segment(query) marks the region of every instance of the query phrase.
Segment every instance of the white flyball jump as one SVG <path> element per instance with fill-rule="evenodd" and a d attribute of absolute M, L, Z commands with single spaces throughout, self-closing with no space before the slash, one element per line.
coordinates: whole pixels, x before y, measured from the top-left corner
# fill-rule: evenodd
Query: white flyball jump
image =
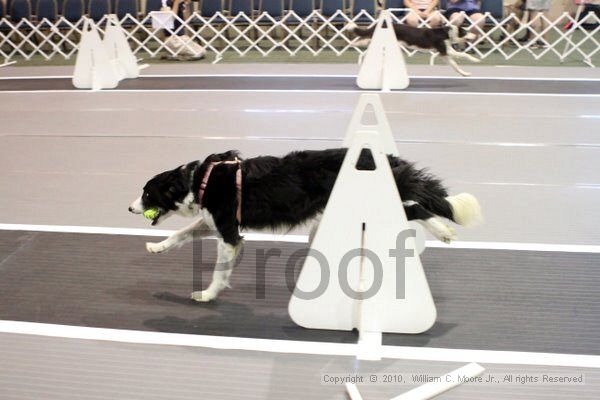
<path fill-rule="evenodd" d="M 112 14 L 108 16 L 106 29 L 104 39 L 104 45 L 110 60 L 117 75 L 120 80 L 125 79 L 133 79 L 139 77 L 141 70 L 148 67 L 148 64 L 138 65 L 138 61 L 133 53 L 122 28 L 116 15 Z"/>
<path fill-rule="evenodd" d="M 75 88 L 99 90 L 115 88 L 122 79 L 138 78 L 141 70 L 149 65 L 138 65 L 138 61 L 134 55 L 128 43 L 123 30 L 120 25 L 116 15 L 108 15 L 104 40 L 101 40 L 97 27 L 93 21 L 86 16 L 79 46 L 72 81 Z"/>
<path fill-rule="evenodd" d="M 406 89 L 409 85 L 409 79 L 403 54 L 396 37 L 393 27 L 393 21 L 389 10 L 382 10 L 370 43 L 363 57 L 357 78 L 357 86 L 363 89 L 378 89 L 386 91 L 397 89 Z"/>
<path fill-rule="evenodd" d="M 381 336 L 383 332 L 416 334 L 428 330 L 436 320 L 436 309 L 419 256 L 424 246 L 424 239 L 416 239 L 415 229 L 408 222 L 386 154 L 398 154 L 379 96 L 375 94 L 362 94 L 355 111 L 345 140 L 349 148 L 305 260 L 289 305 L 290 317 L 300 326 L 316 329 L 351 330 L 355 328 L 359 331 L 359 359 L 380 359 Z M 375 170 L 358 170 L 355 165 L 364 147 L 370 149 L 376 166 Z M 376 120 L 374 124 L 363 124 L 365 110 L 372 108 Z"/>

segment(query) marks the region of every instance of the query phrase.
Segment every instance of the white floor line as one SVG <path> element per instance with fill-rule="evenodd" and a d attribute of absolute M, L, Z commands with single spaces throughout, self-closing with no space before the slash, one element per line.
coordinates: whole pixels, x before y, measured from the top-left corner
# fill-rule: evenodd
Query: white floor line
<path fill-rule="evenodd" d="M 326 355 L 339 356 L 355 356 L 359 348 L 356 344 L 244 338 L 141 331 L 84 327 L 28 322 L 0 320 L 0 333 L 24 334 L 62 338 L 146 344 L 183 346 L 282 353 Z M 465 362 L 553 366 L 585 368 L 600 368 L 600 356 L 525 352 L 455 349 L 416 347 L 382 346 L 382 358 L 432 361 Z"/>
<path fill-rule="evenodd" d="M 548 252 L 591 253 L 600 253 L 600 246 L 594 245 L 559 244 L 504 242 L 486 242 L 456 241 L 449 245 L 435 240 L 426 241 L 427 247 L 435 248 L 497 250 L 531 251 Z M 44 225 L 24 224 L 10 224 L 0 223 L 0 230 L 19 231 L 53 232 L 60 233 L 104 234 L 115 235 L 142 236 L 167 237 L 176 231 L 171 230 L 107 227 L 81 226 Z M 301 243 L 308 243 L 308 236 L 296 234 L 281 234 L 241 232 L 245 239 L 249 241 L 263 241 Z"/>
<path fill-rule="evenodd" d="M 12 80 L 33 79 L 59 79 L 72 78 L 72 75 L 69 76 L 65 75 L 56 75 L 42 76 L 38 76 L 32 75 L 34 76 L 6 76 L 0 77 L 0 80 Z"/>
<path fill-rule="evenodd" d="M 281 77 L 318 78 L 324 78 L 328 77 L 339 78 L 354 78 L 357 74 L 275 74 L 271 73 L 267 74 L 230 74 L 224 73 L 220 74 L 214 73 L 208 74 L 143 74 L 141 78 L 158 78 L 199 77 L 254 77 L 259 78 L 270 77 L 277 78 Z M 432 79 L 473 80 L 511 80 L 534 81 L 600 81 L 600 78 L 583 78 L 561 77 L 534 77 L 512 76 L 474 76 L 467 78 L 459 76 L 427 75 L 412 75 L 411 78 L 418 79 Z M 72 75 L 56 75 L 54 76 L 12 76 L 0 77 L 0 80 L 40 79 L 71 79 Z"/>
<path fill-rule="evenodd" d="M 62 93 L 78 93 L 82 94 L 89 93 L 99 94 L 122 93 L 166 93 L 173 92 L 177 93 L 184 92 L 205 92 L 209 93 L 216 92 L 232 92 L 237 93 L 241 92 L 272 93 L 355 93 L 371 93 L 374 91 L 366 90 L 328 90 L 324 89 L 312 90 L 300 90 L 244 89 L 154 89 L 110 89 L 98 91 L 74 89 L 66 90 L 16 90 L 0 91 L 3 94 L 19 94 Z M 522 96 L 545 97 L 577 97 L 600 98 L 600 94 L 574 94 L 552 93 L 539 93 L 519 92 L 511 93 L 489 92 L 467 92 L 435 91 L 419 91 L 403 90 L 405 91 L 377 92 L 383 95 L 421 94 L 430 95 L 469 95 L 492 96 Z"/>

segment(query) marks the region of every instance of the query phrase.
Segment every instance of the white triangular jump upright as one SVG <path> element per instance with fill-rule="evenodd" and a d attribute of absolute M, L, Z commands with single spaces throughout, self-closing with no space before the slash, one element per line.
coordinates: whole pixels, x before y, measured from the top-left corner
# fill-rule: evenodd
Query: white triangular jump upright
<path fill-rule="evenodd" d="M 377 133 L 383 145 L 385 152 L 390 155 L 399 156 L 398 148 L 395 143 L 392 130 L 386 116 L 382 102 L 379 95 L 375 94 L 362 94 L 359 99 L 354 111 L 343 142 L 343 147 L 349 147 L 353 140 L 356 132 L 363 130 L 369 130 Z M 423 252 L 425 248 L 425 232 L 422 226 L 415 221 L 408 221 L 411 228 L 416 230 L 417 235 L 416 237 L 419 254 Z M 365 123 L 366 118 L 375 124 Z M 369 113 L 373 115 L 366 115 Z"/>
<path fill-rule="evenodd" d="M 357 86 L 363 89 L 379 89 L 383 90 L 404 89 L 409 86 L 409 79 L 403 54 L 398 43 L 393 27 L 392 17 L 388 10 L 382 10 L 370 43 L 363 58 L 357 78 Z"/>
<path fill-rule="evenodd" d="M 81 89 L 91 89 L 98 90 L 108 88 L 114 88 L 118 85 L 119 77 L 115 72 L 113 66 L 110 61 L 95 24 L 91 19 L 84 17 L 84 24 L 78 50 L 72 82 L 75 87 Z"/>
<path fill-rule="evenodd" d="M 104 44 L 116 74 L 121 79 L 130 79 L 139 77 L 140 70 L 148 66 L 147 64 L 139 66 L 136 58 L 131 49 L 116 15 L 112 14 L 107 17 L 107 25 L 104 38 Z"/>
<path fill-rule="evenodd" d="M 343 143 L 343 147 L 349 147 L 354 139 L 355 133 L 362 130 L 368 130 L 374 132 L 378 135 L 386 153 L 391 155 L 398 156 L 399 154 L 397 147 L 394 140 L 392 131 L 387 119 L 380 97 L 376 94 L 362 94 L 355 108 L 348 127 L 346 133 Z M 374 123 L 374 124 L 366 122 L 366 119 Z"/>
<path fill-rule="evenodd" d="M 419 257 L 421 246 L 417 244 L 407 220 L 387 156 L 397 153 L 381 103 L 377 95 L 365 94 L 361 98 L 352 119 L 351 128 L 346 139 L 349 147 L 318 228 L 310 246 L 310 254 L 306 258 L 293 295 L 289 304 L 289 312 L 293 321 L 305 328 L 344 330 L 359 329 L 361 340 L 370 336 L 380 341 L 382 332 L 407 333 L 420 333 L 429 329 L 436 320 L 436 308 Z M 356 165 L 363 148 L 370 148 L 376 170 L 357 170 Z M 367 107 L 373 108 L 377 121 L 376 125 L 364 125 L 361 121 Z"/>

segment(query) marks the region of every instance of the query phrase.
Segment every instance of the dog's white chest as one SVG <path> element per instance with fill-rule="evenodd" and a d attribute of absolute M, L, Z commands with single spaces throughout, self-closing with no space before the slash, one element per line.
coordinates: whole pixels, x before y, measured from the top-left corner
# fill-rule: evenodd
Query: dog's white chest
<path fill-rule="evenodd" d="M 217 230 L 212 214 L 205 208 L 201 208 L 200 212 L 205 223 L 211 231 L 212 230 L 217 231 Z"/>

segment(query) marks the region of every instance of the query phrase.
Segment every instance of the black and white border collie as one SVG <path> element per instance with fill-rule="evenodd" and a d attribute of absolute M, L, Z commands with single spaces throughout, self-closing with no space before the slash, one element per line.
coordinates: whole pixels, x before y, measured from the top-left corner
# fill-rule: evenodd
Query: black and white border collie
<path fill-rule="evenodd" d="M 193 292 L 192 299 L 204 302 L 214 299 L 226 287 L 237 257 L 243 245 L 240 229 L 290 229 L 316 218 L 324 210 L 345 156 L 347 149 L 331 149 L 318 151 L 295 151 L 283 157 L 263 156 L 241 160 L 237 151 L 209 155 L 204 161 L 195 161 L 157 175 L 148 181 L 143 189 L 143 194 L 130 205 L 129 212 L 140 214 L 149 209 L 158 208 L 158 215 L 151 221 L 154 226 L 174 214 L 188 217 L 199 216 L 198 220 L 159 243 L 146 243 L 147 250 L 152 253 L 165 252 L 197 237 L 216 236 L 218 240 L 218 254 L 212 282 L 206 290 Z M 445 223 L 442 218 L 464 225 L 472 224 L 482 218 L 477 198 L 467 193 L 449 197 L 441 181 L 424 170 L 417 169 L 410 163 L 395 156 L 387 156 L 408 218 L 418 221 L 437 238 L 447 243 L 456 238 L 454 230 Z M 356 165 L 358 169 L 373 170 L 375 166 L 370 150 L 363 150 Z"/>
<path fill-rule="evenodd" d="M 475 40 L 475 35 L 462 28 L 457 27 L 453 25 L 437 28 L 418 28 L 403 24 L 394 24 L 393 26 L 398 43 L 404 47 L 409 49 L 423 51 L 437 51 L 445 61 L 463 76 L 470 76 L 471 74 L 461 69 L 454 59 L 457 58 L 463 58 L 475 63 L 481 62 L 480 60 L 469 54 L 457 51 L 451 46 L 454 44 L 462 44 L 469 40 Z M 376 27 L 376 22 L 367 28 L 361 28 L 351 22 L 346 28 L 346 30 L 353 33 L 357 36 L 352 44 L 358 47 L 367 47 L 372 37 Z"/>

